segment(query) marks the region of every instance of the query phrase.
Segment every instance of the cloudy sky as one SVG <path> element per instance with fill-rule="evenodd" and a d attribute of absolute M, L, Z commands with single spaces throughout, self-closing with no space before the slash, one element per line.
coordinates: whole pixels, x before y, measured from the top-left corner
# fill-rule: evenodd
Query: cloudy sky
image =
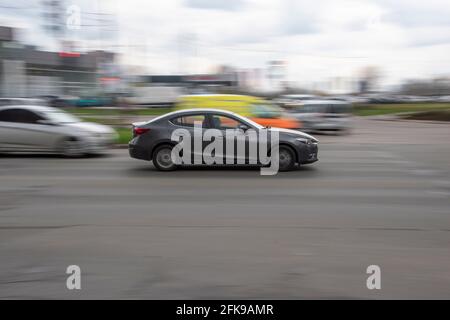
<path fill-rule="evenodd" d="M 407 79 L 450 75 L 450 2 L 446 0 L 341 0 L 317 0 L 313 1 L 289 0 L 102 0 L 95 1 L 79 0 L 66 0 L 66 4 L 78 4 L 81 9 L 82 28 L 72 36 L 77 39 L 83 39 L 83 46 L 114 48 L 122 53 L 122 62 L 132 65 L 151 73 L 210 72 L 218 65 L 224 64 L 242 68 L 266 68 L 269 60 L 282 60 L 286 62 L 288 79 L 299 84 L 305 84 L 324 81 L 336 77 L 355 77 L 364 66 L 374 66 L 379 67 L 384 85 L 392 85 Z M 22 26 L 21 38 L 39 45 L 50 47 L 54 45 L 48 33 L 42 32 L 40 25 L 42 8 L 39 0 L 30 1 L 20 0 L 0 0 L 0 22 Z M 10 9 L 5 6 L 27 7 L 27 9 Z M 114 13 L 114 15 L 95 15 L 99 10 L 104 13 Z M 96 24 L 102 24 L 102 29 L 95 28 Z"/>

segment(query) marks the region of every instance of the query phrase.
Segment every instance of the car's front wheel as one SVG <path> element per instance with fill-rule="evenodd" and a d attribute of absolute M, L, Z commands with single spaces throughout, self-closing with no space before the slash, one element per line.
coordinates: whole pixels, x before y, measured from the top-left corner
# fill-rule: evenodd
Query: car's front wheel
<path fill-rule="evenodd" d="M 284 146 L 280 146 L 279 151 L 279 170 L 282 171 L 289 171 L 293 169 L 295 165 L 296 161 L 294 152 L 291 148 Z"/>
<path fill-rule="evenodd" d="M 153 152 L 153 155 L 152 160 L 154 165 L 158 170 L 165 171 L 171 171 L 176 170 L 177 166 L 174 162 L 171 155 L 173 146 L 168 145 L 164 145 L 159 147 Z"/>
<path fill-rule="evenodd" d="M 86 153 L 82 142 L 76 139 L 72 138 L 68 138 L 61 142 L 60 146 L 59 147 L 60 154 L 65 157 L 71 158 L 75 158 L 84 156 Z"/>

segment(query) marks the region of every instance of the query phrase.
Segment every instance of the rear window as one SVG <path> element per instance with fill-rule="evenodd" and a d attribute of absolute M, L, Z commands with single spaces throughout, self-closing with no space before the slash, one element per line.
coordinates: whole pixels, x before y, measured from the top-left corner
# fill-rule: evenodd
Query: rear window
<path fill-rule="evenodd" d="M 194 123 L 198 123 L 202 125 L 202 127 L 206 127 L 207 126 L 206 119 L 205 115 L 199 115 L 187 115 L 174 118 L 171 121 L 173 124 L 186 127 L 194 127 Z"/>

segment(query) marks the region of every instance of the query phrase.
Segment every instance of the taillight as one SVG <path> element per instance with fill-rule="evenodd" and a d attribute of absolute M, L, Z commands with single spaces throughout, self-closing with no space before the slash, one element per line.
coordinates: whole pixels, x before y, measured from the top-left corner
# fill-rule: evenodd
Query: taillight
<path fill-rule="evenodd" d="M 133 133 L 135 137 L 138 136 L 139 136 L 151 130 L 147 128 L 143 128 L 135 127 L 133 129 Z"/>

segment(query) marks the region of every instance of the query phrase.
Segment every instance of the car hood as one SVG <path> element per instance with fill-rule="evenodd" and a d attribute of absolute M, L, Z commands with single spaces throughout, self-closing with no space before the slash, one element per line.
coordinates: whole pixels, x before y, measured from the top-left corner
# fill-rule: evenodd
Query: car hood
<path fill-rule="evenodd" d="M 80 130 L 86 132 L 91 133 L 104 134 L 108 134 L 116 132 L 111 128 L 111 127 L 95 123 L 85 122 L 78 122 L 74 123 L 68 123 L 64 125 L 66 126 Z"/>
<path fill-rule="evenodd" d="M 271 131 L 278 131 L 281 135 L 282 133 L 287 134 L 293 136 L 300 137 L 313 140 L 317 142 L 319 142 L 319 140 L 311 135 L 305 133 L 297 130 L 286 129 L 282 128 L 270 128 Z"/>

